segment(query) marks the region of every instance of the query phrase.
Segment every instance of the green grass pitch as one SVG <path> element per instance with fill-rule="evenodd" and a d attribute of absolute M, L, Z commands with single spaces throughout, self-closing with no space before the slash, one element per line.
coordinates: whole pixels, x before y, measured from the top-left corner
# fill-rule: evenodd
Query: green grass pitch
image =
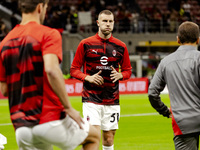
<path fill-rule="evenodd" d="M 171 125 L 171 119 L 166 118 L 158 114 L 151 106 L 148 100 L 147 94 L 137 94 L 133 95 L 120 95 L 121 113 L 121 117 L 119 123 L 119 130 L 117 130 L 114 142 L 115 150 L 174 150 L 173 137 L 173 133 Z M 16 150 L 18 149 L 15 138 L 14 130 L 10 120 L 8 108 L 8 104 L 7 100 L 0 100 L 0 133 L 7 137 L 7 142 L 8 142 L 5 146 L 5 150 Z M 82 108 L 81 97 L 70 97 L 70 99 L 72 106 L 81 112 Z M 164 94 L 160 96 L 165 103 L 165 104 L 170 105 L 169 98 L 168 94 Z M 56 147 L 54 147 L 55 150 L 60 150 Z M 80 150 L 80 146 L 75 150 Z M 102 146 L 100 144 L 100 150 Z"/>

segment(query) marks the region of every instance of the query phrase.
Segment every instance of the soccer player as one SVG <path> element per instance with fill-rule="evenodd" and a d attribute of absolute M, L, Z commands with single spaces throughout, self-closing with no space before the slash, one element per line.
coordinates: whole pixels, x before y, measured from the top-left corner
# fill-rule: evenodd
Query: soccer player
<path fill-rule="evenodd" d="M 199 26 L 192 22 L 187 21 L 181 24 L 178 29 L 177 41 L 180 45 L 177 50 L 163 59 L 160 63 L 158 67 L 150 85 L 148 93 L 150 102 L 153 107 L 163 116 L 172 118 L 172 123 L 174 134 L 174 142 L 176 150 L 197 150 L 199 144 L 200 122 L 200 59 L 200 52 L 196 49 L 199 42 Z M 167 85 L 169 92 L 171 111 L 168 108 L 161 100 L 160 96 L 160 92 L 164 89 L 165 85 Z"/>
<path fill-rule="evenodd" d="M 19 7 L 22 13 L 22 22 L 14 28 L 5 38 L 0 45 L 0 89 L 4 96 L 8 96 L 11 120 L 16 131 L 16 139 L 20 150 L 47 150 L 52 149 L 52 144 L 64 150 L 73 149 L 80 144 L 83 144 L 83 148 L 89 150 L 98 150 L 100 138 L 100 132 L 95 128 L 86 122 L 84 123 L 78 111 L 75 110 L 71 105 L 66 91 L 63 76 L 58 64 L 62 61 L 62 42 L 60 33 L 57 30 L 41 25 L 45 17 L 48 1 L 49 0 L 19 0 Z"/>
<path fill-rule="evenodd" d="M 119 80 L 129 79 L 131 75 L 131 69 L 132 69 L 127 48 L 125 44 L 112 36 L 112 32 L 114 24 L 114 16 L 112 12 L 108 10 L 104 10 L 99 13 L 97 24 L 99 29 L 97 34 L 81 41 L 78 47 L 73 61 L 70 70 L 71 76 L 83 81 L 83 90 L 82 94 L 83 110 L 83 114 L 85 119 L 86 119 L 93 125 L 100 130 L 103 130 L 103 150 L 114 150 L 114 137 L 115 133 L 118 128 L 118 123 L 120 115 L 119 96 Z M 82 72 L 81 70 L 82 66 L 84 67 Z M 121 72 L 118 71 L 121 69 Z"/>

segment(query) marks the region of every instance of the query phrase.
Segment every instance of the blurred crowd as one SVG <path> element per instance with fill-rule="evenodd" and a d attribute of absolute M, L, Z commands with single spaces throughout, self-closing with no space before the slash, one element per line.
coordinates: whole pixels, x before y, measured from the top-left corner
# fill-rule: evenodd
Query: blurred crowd
<path fill-rule="evenodd" d="M 97 16 L 100 11 L 104 9 L 109 9 L 114 13 L 115 17 L 115 28 L 114 32 L 125 33 L 143 33 L 150 32 L 148 33 L 165 32 L 176 32 L 177 26 L 184 21 L 188 20 L 193 21 L 200 25 L 200 1 L 196 0 L 106 0 L 67 0 L 50 0 L 46 16 L 46 19 L 44 24 L 50 27 L 58 29 L 61 33 L 65 30 L 71 33 L 84 32 L 97 32 L 97 28 L 96 24 Z M 79 16 L 78 18 L 80 12 L 90 12 L 91 16 L 91 23 L 87 26 L 83 26 L 79 25 Z M 2 0 L 1 4 L 8 8 L 12 10 L 14 14 L 19 12 L 16 8 L 17 0 Z M 15 23 L 13 20 L 13 26 L 17 23 L 15 19 Z"/>

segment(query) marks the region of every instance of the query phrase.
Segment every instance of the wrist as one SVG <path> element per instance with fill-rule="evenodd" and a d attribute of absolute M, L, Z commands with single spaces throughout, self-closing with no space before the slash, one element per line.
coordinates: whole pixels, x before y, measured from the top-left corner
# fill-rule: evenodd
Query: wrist
<path fill-rule="evenodd" d="M 124 74 L 120 73 L 121 76 L 120 79 L 123 79 L 123 75 Z"/>
<path fill-rule="evenodd" d="M 90 75 L 86 75 L 84 79 L 84 81 L 88 81 L 89 83 L 89 78 L 88 80 L 89 76 Z"/>

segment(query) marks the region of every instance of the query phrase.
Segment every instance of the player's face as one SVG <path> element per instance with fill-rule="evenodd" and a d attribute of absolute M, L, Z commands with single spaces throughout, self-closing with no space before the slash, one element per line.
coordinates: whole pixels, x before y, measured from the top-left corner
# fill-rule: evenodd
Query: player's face
<path fill-rule="evenodd" d="M 106 36 L 110 34 L 113 30 L 114 24 L 114 17 L 111 13 L 111 15 L 101 14 L 99 17 L 98 22 L 97 20 L 97 24 L 99 27 L 99 32 L 103 33 L 102 34 Z"/>
<path fill-rule="evenodd" d="M 40 23 L 43 24 L 45 18 L 46 12 L 48 5 L 46 2 L 45 5 L 43 5 L 40 16 Z"/>

